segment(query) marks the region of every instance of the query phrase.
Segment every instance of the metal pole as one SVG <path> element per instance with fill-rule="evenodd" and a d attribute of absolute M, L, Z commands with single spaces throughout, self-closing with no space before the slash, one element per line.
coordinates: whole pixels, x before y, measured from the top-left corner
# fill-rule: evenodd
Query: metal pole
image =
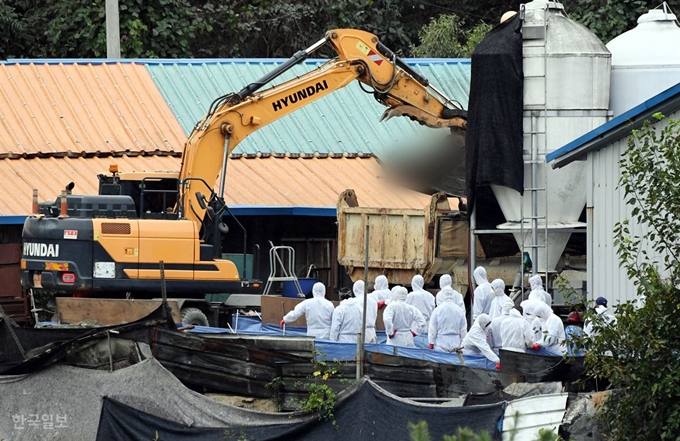
<path fill-rule="evenodd" d="M 282 311 L 282 320 L 284 315 L 285 317 L 285 308 L 283 300 L 281 303 Z M 283 330 L 283 334 L 285 337 L 286 333 L 286 323 L 284 322 L 282 330 Z"/>
<path fill-rule="evenodd" d="M 370 226 L 367 222 L 365 234 L 365 253 L 364 282 L 363 309 L 360 341 L 360 345 L 358 365 L 358 378 L 364 377 L 363 369 L 365 337 L 367 314 L 367 303 L 366 282 L 368 278 L 369 264 L 369 238 Z"/>
<path fill-rule="evenodd" d="M 106 28 L 107 52 L 107 58 L 112 59 L 120 59 L 120 44 L 119 21 L 119 7 L 118 0 L 105 0 Z"/>
<path fill-rule="evenodd" d="M 476 228 L 476 201 L 472 205 L 472 210 L 469 217 L 469 258 L 468 279 L 471 287 L 470 292 L 474 292 L 474 281 L 473 272 L 475 268 L 476 264 L 476 236 L 475 232 Z M 475 310 L 474 309 L 474 297 L 475 296 L 471 295 L 471 311 Z"/>
<path fill-rule="evenodd" d="M 39 321 L 39 317 L 38 312 L 36 306 L 33 289 L 29 289 L 29 293 L 31 301 L 32 310 L 34 317 L 34 318 L 36 325 Z"/>
<path fill-rule="evenodd" d="M 357 347 L 355 356 L 357 360 L 356 363 L 356 378 L 358 381 L 361 377 L 361 365 L 360 361 L 361 357 L 361 346 L 358 342 L 356 346 Z M 358 337 L 360 338 L 361 333 L 359 333 Z"/>
<path fill-rule="evenodd" d="M 531 211 L 532 221 L 532 275 L 537 274 L 538 258 L 538 240 L 537 236 L 538 232 L 538 213 L 537 172 L 538 149 L 537 142 L 537 119 L 534 115 L 532 118 L 532 133 L 531 137 L 532 141 L 531 162 L 531 199 L 532 207 Z"/>
<path fill-rule="evenodd" d="M 220 176 L 218 197 L 220 198 L 224 197 L 225 183 L 226 178 L 227 164 L 229 153 L 230 138 L 230 134 L 225 134 L 224 147 L 222 164 Z"/>
<path fill-rule="evenodd" d="M 167 303 L 167 297 L 166 284 L 164 268 L 164 261 L 162 260 L 160 261 L 159 262 L 160 275 L 161 283 L 161 292 L 162 298 L 164 303 Z"/>

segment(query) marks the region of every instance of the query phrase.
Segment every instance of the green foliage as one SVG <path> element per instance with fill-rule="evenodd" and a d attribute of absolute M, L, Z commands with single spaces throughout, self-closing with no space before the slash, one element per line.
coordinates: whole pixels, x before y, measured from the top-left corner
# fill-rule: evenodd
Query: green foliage
<path fill-rule="evenodd" d="M 227 0 L 223 2 L 190 0 L 119 0 L 120 18 L 121 53 L 123 57 L 287 57 L 321 39 L 327 30 L 338 28 L 353 28 L 366 30 L 379 36 L 382 43 L 401 55 L 407 55 L 407 48 L 417 42 L 420 29 L 434 17 L 451 9 L 450 2 L 443 0 L 430 0 L 427 4 L 405 0 L 319 0 L 304 2 L 289 0 Z M 52 2 L 45 0 L 20 0 L 0 4 L 0 50 L 5 58 L 86 58 L 106 56 L 105 1 Z M 461 16 L 469 16 L 463 11 L 468 7 L 463 4 Z"/>
<path fill-rule="evenodd" d="M 460 58 L 469 58 L 477 45 L 492 27 L 482 22 L 470 29 L 464 27 L 465 21 L 454 14 L 449 15 L 442 15 L 437 18 L 433 18 L 430 23 L 423 27 L 419 33 L 420 44 L 416 46 L 411 46 L 411 55 L 415 57 Z"/>
<path fill-rule="evenodd" d="M 28 39 L 28 35 L 22 34 L 26 41 L 18 50 L 7 53 L 17 57 L 41 57 L 80 58 L 107 57 L 105 1 L 89 2 L 54 2 L 38 1 L 29 3 L 24 11 L 23 21 L 26 25 L 37 26 L 32 28 L 33 38 Z M 199 16 L 200 8 L 192 7 L 188 0 L 119 0 L 120 43 L 121 57 L 128 58 L 170 58 L 191 56 L 190 44 L 199 32 L 211 30 L 211 26 Z M 5 16 L 4 11 L 0 8 L 0 23 Z M 40 33 L 35 33 L 34 29 L 41 29 Z"/>
<path fill-rule="evenodd" d="M 337 395 L 327 384 L 311 383 L 308 385 L 309 395 L 307 399 L 302 403 L 301 410 L 312 413 L 319 413 L 319 420 L 334 420 L 334 407 L 337 399 Z"/>
<path fill-rule="evenodd" d="M 334 419 L 334 409 L 337 398 L 337 394 L 327 383 L 328 380 L 338 374 L 338 369 L 328 364 L 325 360 L 317 361 L 316 368 L 311 377 L 312 381 L 306 384 L 309 394 L 307 398 L 301 405 L 301 410 L 306 412 L 319 414 L 319 420 L 326 421 L 330 420 L 336 428 L 338 428 Z"/>
<path fill-rule="evenodd" d="M 422 421 L 415 423 L 409 422 L 408 426 L 410 431 L 410 437 L 411 441 L 431 441 L 431 438 L 429 434 L 428 426 L 426 421 Z"/>
<path fill-rule="evenodd" d="M 638 17 L 649 10 L 658 6 L 660 2 L 651 2 L 643 0 L 576 0 L 576 2 L 565 5 L 571 18 L 582 23 L 597 35 L 604 43 L 608 43 L 612 39 L 622 33 L 635 27 L 636 23 Z"/>
<path fill-rule="evenodd" d="M 265 384 L 265 388 L 272 390 L 273 392 L 271 399 L 276 405 L 278 411 L 282 411 L 282 405 L 280 392 L 282 387 L 284 386 L 284 382 L 282 378 L 277 376 L 269 382 Z"/>
<path fill-rule="evenodd" d="M 595 321 L 594 326 L 597 336 L 589 342 L 586 364 L 593 375 L 609 379 L 616 391 L 605 401 L 599 414 L 605 427 L 603 431 L 613 440 L 625 440 L 676 439 L 680 430 L 680 323 L 677 319 L 680 308 L 680 218 L 680 158 L 676 155 L 680 148 L 680 128 L 677 121 L 664 121 L 665 127 L 656 129 L 648 122 L 630 137 L 628 148 L 621 160 L 621 176 L 619 185 L 631 209 L 631 218 L 617 223 L 614 233 L 622 267 L 626 269 L 629 279 L 634 282 L 639 296 L 647 299 L 642 308 L 631 301 L 617 307 L 617 326 L 608 326 L 601 321 Z"/>
<path fill-rule="evenodd" d="M 491 441 L 492 437 L 485 431 L 480 434 L 474 433 L 470 428 L 457 428 L 457 433 L 454 435 L 444 435 L 443 440 L 446 441 Z M 410 437 L 411 441 L 431 441 L 431 437 L 429 433 L 427 422 L 421 421 L 417 423 L 409 422 Z M 559 441 L 561 438 L 551 430 L 543 429 L 539 429 L 537 441 Z M 515 434 L 511 432 L 510 440 L 515 439 Z"/>

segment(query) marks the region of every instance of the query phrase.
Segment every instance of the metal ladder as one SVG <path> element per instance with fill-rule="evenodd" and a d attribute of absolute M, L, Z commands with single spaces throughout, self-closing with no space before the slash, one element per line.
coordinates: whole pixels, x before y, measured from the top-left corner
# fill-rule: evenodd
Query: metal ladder
<path fill-rule="evenodd" d="M 533 274 L 538 274 L 538 248 L 545 248 L 545 256 L 548 257 L 548 194 L 547 189 L 548 181 L 547 177 L 548 171 L 545 162 L 545 155 L 547 154 L 548 142 L 547 130 L 548 118 L 547 55 L 547 31 L 549 14 L 548 8 L 546 3 L 544 12 L 542 44 L 533 46 L 535 48 L 543 48 L 543 70 L 542 75 L 533 75 L 524 77 L 542 79 L 544 91 L 543 96 L 543 110 L 532 110 L 531 123 L 529 134 L 531 138 L 531 159 L 524 160 L 524 164 L 530 166 L 531 174 L 529 187 L 525 187 L 520 206 L 520 235 L 522 239 L 522 257 L 528 248 L 531 249 L 532 269 Z M 531 198 L 531 216 L 525 216 L 524 209 L 524 198 L 528 191 Z M 526 232 L 524 227 L 527 220 L 531 222 L 530 231 L 532 236 L 531 245 L 525 245 L 525 236 Z M 544 224 L 543 230 L 544 238 L 544 245 L 538 244 L 539 220 L 543 220 Z M 543 187 L 538 187 L 538 164 L 544 164 L 543 171 Z M 544 213 L 539 213 L 538 204 L 539 191 L 544 193 Z M 524 292 L 524 277 L 521 281 L 522 297 Z M 541 115 L 543 119 L 543 130 L 539 129 Z M 539 143 L 540 135 L 543 135 L 543 142 Z M 545 275 L 547 281 L 547 271 Z"/>
<path fill-rule="evenodd" d="M 269 255 L 270 273 L 264 289 L 263 295 L 268 295 L 274 281 L 279 282 L 292 281 L 296 287 L 298 297 L 305 297 L 303 293 L 294 269 L 295 259 L 295 251 L 293 247 L 289 246 L 275 246 L 270 240 L 269 242 L 271 247 L 269 251 Z M 282 275 L 278 276 L 279 270 Z"/>

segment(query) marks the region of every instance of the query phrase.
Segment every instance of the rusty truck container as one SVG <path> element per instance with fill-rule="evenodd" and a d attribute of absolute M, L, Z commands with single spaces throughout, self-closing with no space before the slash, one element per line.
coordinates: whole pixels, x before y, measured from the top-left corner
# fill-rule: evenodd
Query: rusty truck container
<path fill-rule="evenodd" d="M 414 274 L 422 274 L 427 284 L 440 274 L 452 274 L 455 289 L 465 293 L 468 283 L 468 254 L 469 228 L 466 213 L 453 208 L 449 199 L 445 193 L 438 193 L 432 196 L 429 205 L 420 209 L 409 209 L 360 207 L 354 190 L 348 189 L 340 195 L 337 207 L 338 229 L 338 260 L 353 281 L 363 279 L 366 256 L 366 228 L 368 224 L 368 280 L 370 284 L 380 274 L 385 274 L 391 284 L 409 285 Z M 477 243 L 477 258 L 484 259 L 483 249 Z"/>

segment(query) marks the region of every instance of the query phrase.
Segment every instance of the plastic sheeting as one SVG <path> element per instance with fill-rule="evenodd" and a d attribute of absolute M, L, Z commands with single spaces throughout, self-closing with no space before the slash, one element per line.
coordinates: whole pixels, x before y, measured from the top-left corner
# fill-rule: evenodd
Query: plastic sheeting
<path fill-rule="evenodd" d="M 104 401 L 98 433 L 97 441 L 125 439 L 157 439 L 169 441 L 197 440 L 201 441 L 253 439 L 262 440 L 317 440 L 326 441 L 332 439 L 359 440 L 380 437 L 396 440 L 410 439 L 408 422 L 426 421 L 432 439 L 442 439 L 444 435 L 454 434 L 459 427 L 467 427 L 477 432 L 487 431 L 494 439 L 499 439 L 500 435 L 498 428 L 502 425 L 505 403 L 471 407 L 451 407 L 418 403 L 394 396 L 365 378 L 351 387 L 340 393 L 331 420 L 325 420 L 315 417 L 305 422 L 240 427 L 233 425 L 217 428 L 209 428 L 179 424 L 109 399 Z"/>
<path fill-rule="evenodd" d="M 0 376 L 0 415 L 0 439 L 13 440 L 94 440 L 97 435 L 103 397 L 109 397 L 142 411 L 184 426 L 225 427 L 244 427 L 266 425 L 300 423 L 314 417 L 288 413 L 271 413 L 257 412 L 222 404 L 188 389 L 156 360 L 152 358 L 112 373 L 61 365 L 56 365 L 31 375 Z M 137 438 L 116 438 L 121 439 L 141 439 Z M 152 436 L 144 439 L 156 439 Z"/>
<path fill-rule="evenodd" d="M 447 353 L 428 349 L 427 334 L 421 334 L 415 338 L 415 347 L 386 346 L 386 336 L 384 331 L 377 330 L 377 344 L 365 344 L 366 351 L 430 361 L 437 363 L 460 365 L 460 360 L 457 354 Z M 316 349 L 326 360 L 351 361 L 356 360 L 356 344 L 350 343 L 345 343 L 316 339 Z M 282 336 L 282 331 L 278 326 L 264 323 L 257 318 L 246 317 L 239 317 L 238 326 L 235 320 L 232 326 L 238 333 Z M 465 365 L 471 367 L 491 370 L 495 370 L 495 364 L 481 356 L 472 356 L 464 355 Z M 306 336 L 306 328 L 297 326 L 286 326 L 286 335 L 293 336 Z M 192 331 L 202 333 L 223 333 L 232 331 L 220 328 L 200 327 L 196 326 Z"/>
<path fill-rule="evenodd" d="M 477 188 L 493 184 L 505 186 L 523 193 L 524 178 L 523 149 L 523 89 L 524 79 L 523 70 L 521 20 L 519 14 L 513 18 L 494 27 L 479 44 L 471 56 L 471 77 L 468 122 L 466 136 L 467 197 L 469 207 L 474 207 Z M 483 210 L 478 203 L 477 208 Z"/>

